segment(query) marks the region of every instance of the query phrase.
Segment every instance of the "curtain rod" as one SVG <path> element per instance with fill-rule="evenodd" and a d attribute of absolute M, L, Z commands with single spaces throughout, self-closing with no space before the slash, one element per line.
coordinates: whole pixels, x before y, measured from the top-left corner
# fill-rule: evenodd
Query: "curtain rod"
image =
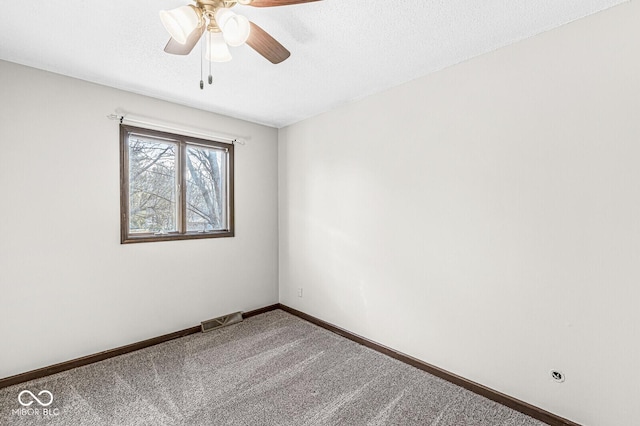
<path fill-rule="evenodd" d="M 248 138 L 236 136 L 229 134 L 213 132 L 201 129 L 190 129 L 186 127 L 181 127 L 172 123 L 162 123 L 150 121 L 127 114 L 119 114 L 118 113 L 106 115 L 111 120 L 119 120 L 121 124 L 125 121 L 129 123 L 148 126 L 155 130 L 163 130 L 181 133 L 187 136 L 202 137 L 208 139 L 214 139 L 220 142 L 235 144 L 245 145 Z"/>

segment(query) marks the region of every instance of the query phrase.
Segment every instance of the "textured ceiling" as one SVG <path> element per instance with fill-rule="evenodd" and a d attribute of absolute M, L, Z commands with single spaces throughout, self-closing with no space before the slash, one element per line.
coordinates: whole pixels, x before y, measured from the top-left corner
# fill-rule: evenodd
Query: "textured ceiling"
<path fill-rule="evenodd" d="M 10 61 L 275 127 L 282 127 L 356 99 L 372 94 L 618 4 L 625 0 L 411 0 L 327 0 L 300 5 L 269 8 L 256 8 L 238 5 L 234 9 L 265 29 L 293 53 L 283 64 L 273 65 L 247 46 L 232 48 L 233 61 L 221 64 L 213 64 L 214 84 L 199 90 L 200 70 L 199 46 L 187 57 L 168 55 L 162 51 L 168 37 L 158 18 L 158 11 L 189 3 L 185 0 L 30 0 L 3 0 L 0 21 L 0 59 Z"/>

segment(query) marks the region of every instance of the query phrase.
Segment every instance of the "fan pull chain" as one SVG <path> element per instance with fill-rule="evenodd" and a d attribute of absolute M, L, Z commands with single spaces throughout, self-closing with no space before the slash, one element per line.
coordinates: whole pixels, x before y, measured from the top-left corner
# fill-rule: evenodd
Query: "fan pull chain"
<path fill-rule="evenodd" d="M 211 31 L 207 31 L 207 41 L 209 48 L 210 50 L 211 48 Z M 213 77 L 211 74 L 211 61 L 206 61 L 209 62 L 209 84 L 213 83 Z"/>
<path fill-rule="evenodd" d="M 204 38 L 203 38 L 200 43 L 201 47 L 201 51 L 200 60 L 201 64 L 200 65 L 200 72 L 201 76 L 200 83 L 200 87 L 201 91 L 204 87 L 203 74 L 203 58 L 204 54 L 203 50 Z"/>
<path fill-rule="evenodd" d="M 213 77 L 211 71 L 211 61 L 208 60 L 209 71 L 208 80 L 209 85 L 211 85 L 213 81 Z M 211 32 L 209 31 L 207 31 L 207 40 L 209 49 L 211 49 Z"/>

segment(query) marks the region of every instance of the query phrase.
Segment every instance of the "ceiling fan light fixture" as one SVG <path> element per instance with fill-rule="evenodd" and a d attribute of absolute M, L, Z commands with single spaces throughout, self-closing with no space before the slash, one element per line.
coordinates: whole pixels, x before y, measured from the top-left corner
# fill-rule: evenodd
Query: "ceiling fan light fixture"
<path fill-rule="evenodd" d="M 248 19 L 244 16 L 235 14 L 234 12 L 227 8 L 221 8 L 216 11 L 215 18 L 217 24 L 222 31 L 225 40 L 228 45 L 235 47 L 239 46 L 245 43 L 249 36 L 251 27 Z"/>
<path fill-rule="evenodd" d="M 161 10 L 159 13 L 162 24 L 174 40 L 181 44 L 185 44 L 189 35 L 197 28 L 201 26 L 201 12 L 196 8 L 190 5 L 189 5 L 170 10 Z"/>
<path fill-rule="evenodd" d="M 220 32 L 207 31 L 207 40 L 206 59 L 212 62 L 229 62 L 232 58 L 226 42 L 222 33 Z"/>

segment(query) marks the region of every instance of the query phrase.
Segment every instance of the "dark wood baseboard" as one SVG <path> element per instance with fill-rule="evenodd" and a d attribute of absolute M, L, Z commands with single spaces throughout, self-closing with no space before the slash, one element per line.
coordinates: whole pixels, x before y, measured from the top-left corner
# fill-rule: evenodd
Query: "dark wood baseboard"
<path fill-rule="evenodd" d="M 242 316 L 244 320 L 245 319 L 265 313 L 271 311 L 275 310 L 280 308 L 280 304 L 274 304 L 265 307 L 254 310 L 247 312 L 243 312 Z"/>
<path fill-rule="evenodd" d="M 580 426 L 579 424 L 517 399 L 462 377 L 380 344 L 307 314 L 282 304 L 278 304 L 280 309 L 355 342 L 417 368 L 494 401 L 541 421 L 553 426 Z"/>
<path fill-rule="evenodd" d="M 110 358 L 128 353 L 152 346 L 182 337 L 201 332 L 201 325 L 192 327 L 135 343 L 97 353 L 46 367 L 30 371 L 5 378 L 0 379 L 0 388 L 2 388 L 40 378 L 97 362 Z M 247 318 L 280 308 L 278 304 L 268 306 L 247 312 L 242 313 L 243 318 Z"/>
<path fill-rule="evenodd" d="M 282 304 L 276 304 L 243 313 L 243 318 L 248 318 L 278 309 L 282 310 L 353 341 L 457 385 L 520 412 L 553 426 L 581 426 L 576 423 L 517 399 L 439 368 L 353 333 L 317 318 Z M 198 325 L 186 329 L 83 357 L 39 369 L 0 379 L 0 388 L 6 387 L 51 375 L 159 344 L 175 339 L 200 332 L 202 328 Z"/>
<path fill-rule="evenodd" d="M 86 356 L 67 361 L 5 378 L 0 380 L 0 388 L 29 381 L 97 362 L 120 355 L 138 350 L 181 337 L 200 332 L 201 328 L 199 325 L 182 330 L 153 338 Z"/>

